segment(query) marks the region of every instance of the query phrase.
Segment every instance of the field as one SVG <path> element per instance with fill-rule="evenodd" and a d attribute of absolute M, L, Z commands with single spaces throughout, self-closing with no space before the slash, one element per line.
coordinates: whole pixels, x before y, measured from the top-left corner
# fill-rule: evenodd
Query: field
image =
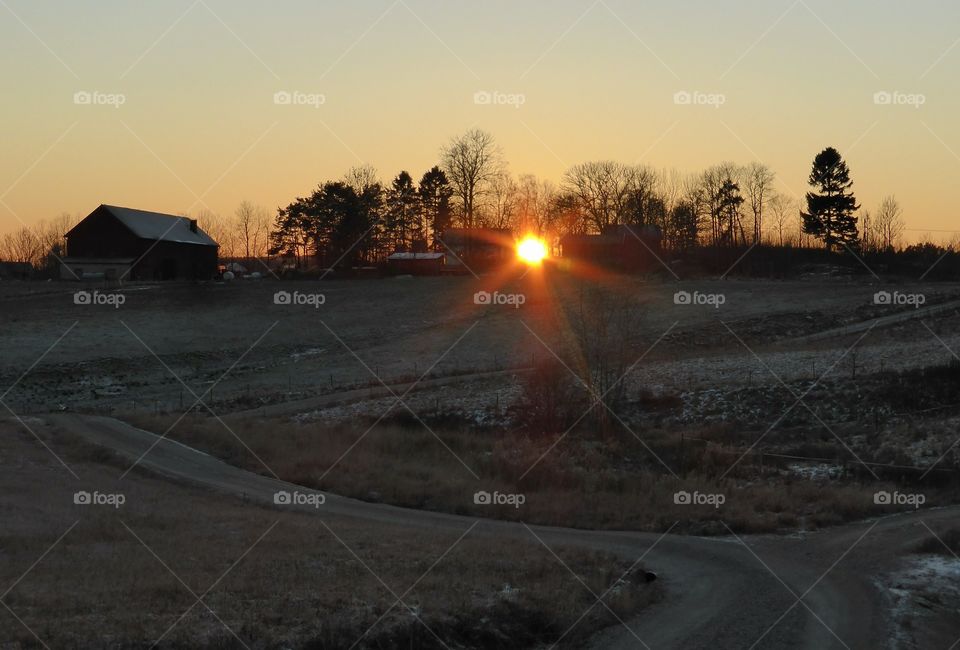
<path fill-rule="evenodd" d="M 562 644 L 574 647 L 618 619 L 598 609 L 577 624 L 579 613 L 593 603 L 590 592 L 566 589 L 572 577 L 533 539 L 466 540 L 417 587 L 416 610 L 426 626 L 392 603 L 458 538 L 447 530 L 428 539 L 404 526 L 288 513 L 278 519 L 273 509 L 167 480 L 44 424 L 44 413 L 107 415 L 203 451 L 254 474 L 375 504 L 565 528 L 705 535 L 803 534 L 849 522 L 958 502 L 960 452 L 955 444 L 960 413 L 960 283 L 884 283 L 815 269 L 802 279 L 682 281 L 620 276 L 590 282 L 547 268 L 495 276 L 177 285 L 101 286 L 4 283 L 0 288 L 4 385 L 4 519 L 21 523 L 3 533 L 4 581 L 10 583 L 79 516 L 68 547 L 0 599 L 24 619 L 12 647 L 31 647 L 39 637 L 52 647 L 93 647 L 95 639 L 131 648 L 155 638 L 269 527 L 271 540 L 206 600 L 215 614 L 198 605 L 162 646 L 286 647 L 493 647 L 510 637 L 526 648 L 552 642 L 577 622 Z M 566 547 L 565 561 L 599 596 L 633 563 L 622 554 Z M 69 499 L 74 483 L 57 459 L 108 491 L 120 483 L 134 506 L 80 517 Z M 662 589 L 626 582 L 609 607 L 626 620 L 663 596 Z M 922 297 L 922 303 L 878 304 L 875 293 Z M 56 576 L 83 558 L 91 559 L 69 585 Z M 76 291 L 99 292 L 101 304 L 76 304 Z M 907 630 L 917 610 L 903 606 L 897 623 Z M 100 604 L 95 618 L 81 615 L 92 601 Z M 41 498 L 24 486 L 47 485 Z M 384 590 L 381 572 L 397 582 Z"/>
<path fill-rule="evenodd" d="M 571 644 L 660 598 L 658 586 L 633 580 L 643 565 L 608 553 L 551 545 L 555 558 L 532 533 L 525 539 L 492 542 L 466 526 L 459 532 L 417 531 L 380 524 L 372 537 L 370 527 L 345 518 L 287 512 L 169 483 L 140 471 L 120 480 L 124 466 L 99 449 L 46 431 L 32 418 L 27 424 L 57 450 L 77 480 L 16 423 L 0 422 L 0 457 L 4 463 L 0 507 L 5 525 L 1 537 L 3 603 L 10 610 L 2 619 L 2 648 L 150 647 L 156 641 L 161 648 L 304 647 L 444 647 L 439 635 L 449 643 L 497 645 L 511 638 L 526 646 L 563 637 Z M 73 497 L 78 488 L 103 494 L 122 494 L 125 501 L 117 506 L 75 505 Z M 590 593 L 603 594 L 606 605 L 580 617 L 595 601 Z"/>

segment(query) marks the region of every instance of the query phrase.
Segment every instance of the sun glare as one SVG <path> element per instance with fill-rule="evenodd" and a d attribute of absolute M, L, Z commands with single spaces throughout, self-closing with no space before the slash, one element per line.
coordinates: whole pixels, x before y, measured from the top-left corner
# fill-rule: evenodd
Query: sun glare
<path fill-rule="evenodd" d="M 547 247 L 543 240 L 532 236 L 528 236 L 518 243 L 517 250 L 518 257 L 524 262 L 533 265 L 540 264 L 547 255 Z"/>

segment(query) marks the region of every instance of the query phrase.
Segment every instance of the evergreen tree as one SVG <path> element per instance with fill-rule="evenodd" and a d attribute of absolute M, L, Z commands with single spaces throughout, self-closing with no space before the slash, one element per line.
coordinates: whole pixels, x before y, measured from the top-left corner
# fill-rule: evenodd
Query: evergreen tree
<path fill-rule="evenodd" d="M 421 214 L 419 208 L 419 196 L 409 173 L 402 170 L 393 181 L 386 195 L 385 226 L 388 250 L 405 251 L 410 249 L 413 241 L 423 237 L 422 232 Z"/>
<path fill-rule="evenodd" d="M 721 229 L 721 243 L 734 246 L 737 242 L 737 234 L 740 234 L 741 243 L 745 243 L 745 236 L 742 225 L 742 218 L 741 207 L 744 202 L 739 185 L 732 178 L 727 177 L 719 189 L 716 198 L 716 203 Z"/>
<path fill-rule="evenodd" d="M 432 233 L 432 245 L 434 250 L 442 250 L 439 240 L 445 230 L 449 228 L 452 222 L 452 213 L 450 202 L 453 190 L 444 171 L 436 165 L 423 175 L 420 181 L 418 190 L 423 221 Z"/>
<path fill-rule="evenodd" d="M 806 193 L 807 211 L 802 213 L 804 233 L 812 235 L 822 240 L 828 249 L 832 249 L 838 244 L 846 246 L 855 245 L 858 241 L 857 217 L 853 214 L 860 208 L 851 189 L 853 184 L 847 164 L 836 149 L 828 147 L 816 156 L 808 182 L 816 191 Z"/>

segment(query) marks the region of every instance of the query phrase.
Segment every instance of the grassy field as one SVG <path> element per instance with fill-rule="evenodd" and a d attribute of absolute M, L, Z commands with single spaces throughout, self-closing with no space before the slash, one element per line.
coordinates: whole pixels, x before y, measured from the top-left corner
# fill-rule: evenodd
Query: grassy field
<path fill-rule="evenodd" d="M 728 534 L 726 524 L 738 532 L 767 532 L 817 528 L 893 511 L 876 505 L 873 495 L 879 490 L 895 490 L 895 484 L 867 480 L 815 481 L 786 476 L 770 466 L 762 478 L 752 469 L 720 478 L 733 459 L 727 454 L 706 452 L 690 459 L 697 462 L 682 477 L 672 475 L 651 456 L 650 449 L 676 466 L 677 435 L 657 431 L 642 444 L 627 434 L 598 441 L 571 434 L 554 447 L 553 440 L 515 434 L 436 428 L 431 432 L 414 425 L 380 424 L 364 436 L 355 424 L 299 424 L 287 421 L 255 420 L 231 427 L 233 434 L 213 418 L 193 417 L 181 420 L 168 436 L 255 472 L 278 474 L 284 480 L 360 499 L 423 509 L 571 527 L 664 531 L 678 521 L 677 530 L 697 534 Z M 522 506 L 474 504 L 474 493 L 479 490 L 526 496 Z M 722 506 L 676 504 L 675 493 L 682 491 L 725 495 Z M 136 425 L 160 433 L 172 424 L 169 418 L 143 417 Z"/>
<path fill-rule="evenodd" d="M 256 282 L 219 286 L 128 286 L 122 310 L 73 305 L 70 284 L 4 286 L 0 299 L 8 306 L 0 320 L 9 329 L 2 380 L 17 384 L 5 400 L 21 413 L 64 410 L 116 415 L 162 435 L 176 422 L 170 436 L 255 471 L 272 471 L 288 480 L 367 500 L 459 513 L 472 513 L 571 526 L 663 530 L 678 519 L 687 532 L 723 533 L 722 521 L 744 532 L 808 529 L 890 511 L 874 503 L 874 492 L 909 488 L 910 475 L 882 469 L 835 477 L 858 459 L 895 466 L 958 466 L 950 452 L 957 421 L 952 370 L 929 379 L 922 373 L 942 367 L 960 347 L 957 310 L 821 340 L 793 343 L 799 338 L 909 311 L 871 303 L 877 285 L 861 278 L 671 282 L 635 277 L 605 277 L 601 310 L 588 300 L 599 286 L 558 272 L 520 277 L 393 279 L 320 282 Z M 523 372 L 475 380 L 472 373 L 534 366 L 561 357 L 562 402 L 574 416 L 588 397 L 572 376 L 579 375 L 596 391 L 627 370 L 616 412 L 625 426 L 586 419 L 566 436 L 558 421 L 538 429 L 523 422 L 538 400 L 519 405 L 526 382 Z M 337 394 L 368 386 L 372 396 L 274 418 L 259 418 L 258 407 Z M 440 378 L 404 398 L 414 415 L 401 406 L 373 427 L 394 400 L 379 383 L 422 378 Z M 325 292 L 324 310 L 273 304 L 275 291 Z M 479 491 L 525 494 L 524 508 L 476 506 L 472 496 Z M 475 291 L 523 292 L 524 307 L 474 304 Z M 911 284 L 934 305 L 960 296 L 952 283 Z M 722 307 L 677 304 L 676 290 L 725 296 Z M 679 491 L 724 496 L 722 508 L 674 503 Z M 956 489 L 924 484 L 928 505 L 953 501 Z M 777 460 L 775 454 L 824 459 L 822 466 Z M 623 308 L 625 323 L 603 305 Z M 931 387 L 925 391 L 903 390 L 918 383 Z M 583 328 L 602 335 L 578 338 Z"/>
<path fill-rule="evenodd" d="M 75 479 L 24 430 L 0 421 L 0 456 L 6 469 L 0 476 L 0 511 L 4 524 L 0 536 L 0 601 L 11 610 L 0 610 L 0 648 L 144 648 L 163 636 L 160 648 L 443 648 L 434 635 L 466 647 L 533 647 L 563 638 L 563 646 L 572 646 L 596 630 L 618 622 L 601 606 L 577 621 L 596 599 L 532 535 L 529 542 L 496 542 L 468 535 L 432 534 L 335 518 L 286 513 L 172 484 L 137 472 L 120 481 L 121 467 L 110 464 L 108 455 L 68 439 L 48 439 L 79 478 Z M 552 550 L 598 595 L 613 587 L 603 600 L 618 617 L 629 617 L 660 597 L 660 587 L 623 577 L 632 563 L 610 555 L 560 547 Z M 73 504 L 73 495 L 78 489 L 125 496 L 121 507 Z"/>

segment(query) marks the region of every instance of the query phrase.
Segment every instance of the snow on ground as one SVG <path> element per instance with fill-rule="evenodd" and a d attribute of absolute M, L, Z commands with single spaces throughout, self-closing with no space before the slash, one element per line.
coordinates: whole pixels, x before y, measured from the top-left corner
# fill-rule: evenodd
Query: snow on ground
<path fill-rule="evenodd" d="M 922 635 L 925 627 L 939 625 L 937 619 L 943 617 L 954 621 L 960 618 L 960 558 L 950 555 L 923 554 L 914 556 L 907 560 L 898 572 L 880 578 L 878 586 L 889 594 L 895 631 L 890 643 L 891 649 L 918 650 L 923 647 L 923 641 L 917 637 Z"/>
<path fill-rule="evenodd" d="M 376 418 L 391 410 L 394 414 L 406 412 L 406 406 L 421 418 L 428 414 L 447 414 L 454 413 L 480 426 L 504 425 L 509 422 L 505 412 L 520 396 L 521 386 L 517 383 L 506 384 L 501 380 L 489 380 L 460 385 L 443 386 L 423 392 L 415 391 L 405 396 L 401 390 L 396 394 L 403 399 L 399 404 L 396 397 L 389 396 L 318 409 L 294 416 L 296 422 L 324 422 L 333 423 L 347 421 L 363 416 Z"/>
<path fill-rule="evenodd" d="M 843 471 L 843 467 L 834 464 L 820 463 L 811 465 L 798 463 L 788 464 L 788 470 L 800 477 L 814 481 L 823 481 L 833 479 L 840 477 Z"/>

